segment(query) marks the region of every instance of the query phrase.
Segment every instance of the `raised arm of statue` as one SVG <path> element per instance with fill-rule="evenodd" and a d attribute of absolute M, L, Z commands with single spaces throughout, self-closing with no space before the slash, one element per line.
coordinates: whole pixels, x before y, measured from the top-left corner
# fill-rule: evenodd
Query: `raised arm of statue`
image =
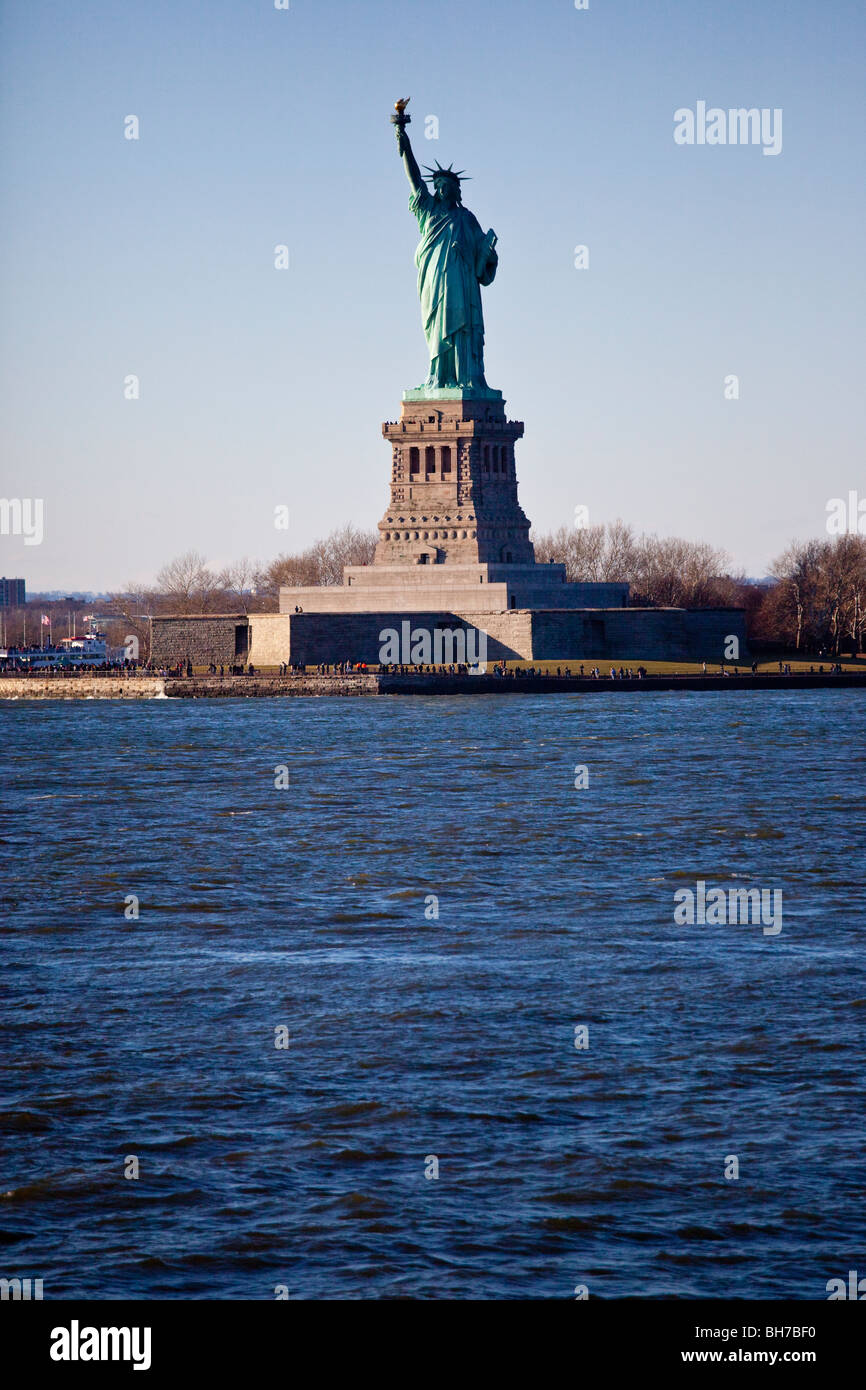
<path fill-rule="evenodd" d="M 412 150 L 408 135 L 403 125 L 396 126 L 398 150 L 402 158 L 408 179 L 414 193 L 425 186 L 419 166 Z"/>

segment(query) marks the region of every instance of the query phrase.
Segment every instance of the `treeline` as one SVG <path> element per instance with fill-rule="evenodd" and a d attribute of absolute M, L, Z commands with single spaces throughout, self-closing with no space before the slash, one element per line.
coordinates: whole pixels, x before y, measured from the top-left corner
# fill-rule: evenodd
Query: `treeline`
<path fill-rule="evenodd" d="M 565 564 L 568 581 L 627 582 L 631 585 L 631 604 L 638 606 L 715 607 L 741 605 L 742 579 L 730 576 L 730 559 L 726 552 L 703 543 L 636 533 L 630 525 L 618 520 L 613 523 L 582 528 L 563 526 L 556 531 L 533 536 L 536 558 L 542 562 L 557 561 Z"/>
<path fill-rule="evenodd" d="M 377 531 L 363 531 L 349 524 L 333 532 L 296 555 L 281 555 L 269 566 L 266 573 L 266 583 L 277 597 L 280 586 L 339 585 L 343 583 L 343 566 L 372 564 L 378 537 Z"/>
<path fill-rule="evenodd" d="M 130 584 L 125 592 L 112 595 L 112 601 L 126 610 L 154 614 L 201 614 L 223 612 L 251 612 L 272 610 L 278 600 L 280 587 L 284 585 L 334 585 L 342 583 L 342 569 L 346 565 L 371 563 L 378 537 L 348 524 L 296 554 L 284 554 L 267 564 L 245 558 L 220 570 L 209 568 L 205 556 L 192 549 L 162 567 L 152 586 Z"/>

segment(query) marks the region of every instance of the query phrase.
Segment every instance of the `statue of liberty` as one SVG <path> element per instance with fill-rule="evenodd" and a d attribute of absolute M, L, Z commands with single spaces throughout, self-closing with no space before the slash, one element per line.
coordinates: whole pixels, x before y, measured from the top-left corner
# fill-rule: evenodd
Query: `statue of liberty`
<path fill-rule="evenodd" d="M 487 391 L 483 358 L 484 333 L 480 286 L 492 283 L 497 269 L 496 237 L 492 230 L 484 234 L 475 216 L 462 206 L 461 187 L 463 172 L 439 166 L 426 171 L 435 191 L 430 193 L 417 163 L 405 128 L 411 118 L 404 112 L 408 98 L 396 103 L 397 115 L 390 117 L 396 128 L 397 143 L 412 190 L 409 205 L 418 222 L 422 238 L 415 255 L 424 329 L 430 360 L 429 376 L 421 389 L 432 390 L 460 387 Z"/>

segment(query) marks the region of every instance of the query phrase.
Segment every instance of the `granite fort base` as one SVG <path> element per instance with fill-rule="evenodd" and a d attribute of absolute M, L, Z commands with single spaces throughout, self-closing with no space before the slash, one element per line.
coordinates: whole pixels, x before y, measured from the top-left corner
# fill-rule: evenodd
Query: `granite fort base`
<path fill-rule="evenodd" d="M 348 661 L 378 664 L 384 633 L 410 623 L 412 632 L 435 634 L 437 628 L 454 632 L 472 627 L 486 634 L 487 660 L 552 660 L 556 661 L 669 660 L 723 662 L 732 636 L 738 638 L 740 662 L 746 655 L 744 615 L 740 609 L 516 609 L 499 613 L 401 608 L 371 612 L 234 615 L 227 623 L 226 617 L 160 617 L 153 620 L 153 665 L 163 667 L 190 660 L 193 665 L 251 663 L 260 670 L 290 662 L 304 666 Z"/>
<path fill-rule="evenodd" d="M 372 566 L 347 566 L 340 586 L 283 587 L 277 613 L 153 618 L 152 660 L 159 667 L 189 660 L 194 665 L 251 663 L 258 668 L 351 661 L 378 664 L 386 630 L 429 632 L 475 629 L 486 634 L 486 659 L 578 661 L 676 659 L 719 663 L 728 655 L 742 661 L 747 653 L 743 610 L 640 609 L 629 606 L 629 586 L 624 583 L 569 583 L 564 564 L 537 564 L 526 517 L 518 501 L 515 444 L 525 431 L 522 422 L 508 420 L 500 391 L 454 388 L 405 391 L 399 420 L 384 423 L 382 432 L 391 449 L 390 502 L 378 526 L 379 538 Z"/>

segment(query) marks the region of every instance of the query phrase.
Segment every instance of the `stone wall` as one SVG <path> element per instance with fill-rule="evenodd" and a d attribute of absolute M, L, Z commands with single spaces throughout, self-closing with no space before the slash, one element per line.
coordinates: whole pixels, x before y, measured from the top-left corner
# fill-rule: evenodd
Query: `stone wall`
<path fill-rule="evenodd" d="M 255 667 L 278 667 L 289 660 L 290 646 L 291 617 L 287 614 L 259 613 L 249 615 L 250 639 L 248 660 Z"/>
<path fill-rule="evenodd" d="M 596 583 L 590 582 L 568 583 L 545 582 L 545 570 L 552 570 L 555 566 L 537 566 L 535 575 L 528 574 L 524 581 L 516 580 L 508 585 L 510 602 L 504 607 L 540 609 L 566 609 L 576 610 L 600 608 L 622 608 L 628 605 L 630 587 L 628 583 Z"/>
<path fill-rule="evenodd" d="M 532 656 L 540 660 L 687 660 L 720 664 L 724 657 L 726 640 L 731 634 L 739 639 L 739 660 L 746 660 L 747 650 L 744 611 L 737 609 L 708 609 L 704 610 L 628 608 L 580 611 L 541 610 L 532 613 Z"/>
<path fill-rule="evenodd" d="M 728 638 L 733 635 L 738 639 L 740 661 L 751 660 L 747 639 L 745 610 L 740 609 L 686 610 L 687 636 L 688 651 L 697 653 L 694 659 L 705 660 L 709 663 L 721 663 L 724 658 Z"/>
<path fill-rule="evenodd" d="M 530 659 L 533 655 L 532 644 L 532 614 L 527 610 L 518 609 L 499 613 L 479 612 L 461 612 L 460 619 L 471 624 L 487 634 L 488 661 Z"/>
<path fill-rule="evenodd" d="M 500 612 L 509 608 L 507 584 L 479 584 L 476 576 L 474 584 L 456 585 L 450 575 L 443 577 L 442 583 L 403 584 L 400 575 L 394 575 L 394 566 L 384 572 L 393 579 L 393 587 L 385 587 L 378 575 L 379 582 L 369 586 L 348 585 L 301 588 L 282 588 L 280 594 L 281 614 L 293 616 L 296 605 L 304 613 L 358 614 L 367 613 L 393 614 L 399 610 L 436 616 L 445 611 L 456 611 L 466 609 Z M 419 567 L 415 570 L 434 580 L 442 576 L 446 566 Z"/>
<path fill-rule="evenodd" d="M 7 699 L 23 700 L 32 699 L 150 699 L 163 696 L 166 682 L 162 678 L 134 675 L 126 677 L 82 674 L 73 676 L 37 675 L 22 677 L 3 676 L 0 680 L 0 700 Z"/>
<path fill-rule="evenodd" d="M 514 609 L 570 609 L 626 607 L 630 590 L 627 583 L 567 583 L 563 564 L 456 564 L 347 566 L 343 569 L 343 584 L 280 588 L 280 613 L 292 615 L 296 609 L 305 612 L 353 613 L 410 611 L 417 612 L 502 612 Z"/>
<path fill-rule="evenodd" d="M 291 616 L 291 660 L 303 665 L 349 660 L 378 664 L 382 631 L 394 628 L 401 636 L 406 621 L 415 629 L 433 631 L 439 625 L 454 628 L 470 625 L 487 634 L 487 660 L 685 660 L 721 663 L 727 639 L 734 635 L 739 640 L 739 660 L 747 659 L 745 616 L 742 610 L 627 609 L 513 610 L 497 613 L 476 612 L 323 614 L 305 613 Z"/>
<path fill-rule="evenodd" d="M 236 661 L 247 661 L 248 620 L 246 614 L 221 614 L 217 615 L 179 615 L 154 617 L 152 621 L 152 638 L 151 665 L 157 668 L 168 667 L 190 660 L 194 666 L 207 665 L 211 662 L 229 667 Z"/>
<path fill-rule="evenodd" d="M 402 612 L 339 614 L 304 613 L 290 616 L 291 631 L 290 660 L 301 665 L 349 661 L 378 664 L 383 643 L 382 633 L 395 629 L 402 645 L 405 623 L 410 634 L 421 631 L 430 633 L 432 645 L 437 627 L 453 631 L 474 627 L 487 634 L 487 660 L 514 659 L 529 654 L 530 628 L 528 614 L 518 612 L 498 614 L 474 614 L 447 612 Z M 450 664 L 446 646 L 443 664 Z"/>
<path fill-rule="evenodd" d="M 170 698 L 252 698 L 321 697 L 325 696 L 348 697 L 377 695 L 381 693 L 379 676 L 375 674 L 350 673 L 345 675 L 329 675 L 290 673 L 285 676 L 257 674 L 224 677 L 202 676 L 170 678 L 165 681 L 166 693 Z"/>

